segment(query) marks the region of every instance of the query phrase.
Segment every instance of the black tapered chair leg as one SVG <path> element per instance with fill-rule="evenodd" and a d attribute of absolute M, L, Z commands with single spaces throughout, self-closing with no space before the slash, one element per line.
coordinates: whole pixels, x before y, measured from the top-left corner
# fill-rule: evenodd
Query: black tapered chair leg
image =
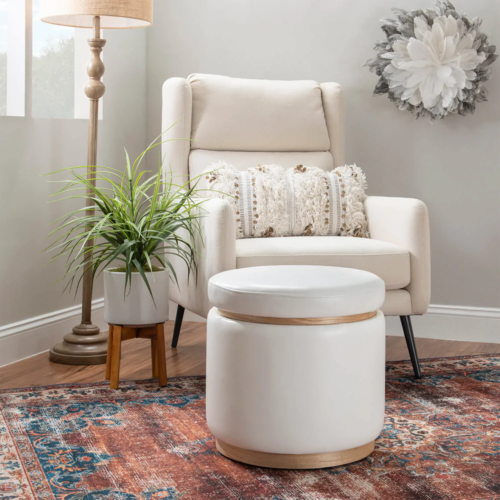
<path fill-rule="evenodd" d="M 413 332 L 410 316 L 400 316 L 400 318 L 404 333 L 413 368 L 416 380 L 422 378 L 420 366 Z"/>
<path fill-rule="evenodd" d="M 179 305 L 178 304 L 177 310 L 174 328 L 174 332 L 171 346 L 176 349 L 178 341 L 182 324 L 185 308 Z"/>

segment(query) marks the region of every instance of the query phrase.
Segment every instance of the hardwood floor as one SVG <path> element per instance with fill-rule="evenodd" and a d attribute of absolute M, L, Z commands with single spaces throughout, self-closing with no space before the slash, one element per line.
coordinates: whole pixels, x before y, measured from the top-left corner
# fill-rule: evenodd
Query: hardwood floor
<path fill-rule="evenodd" d="M 74 366 L 51 363 L 46 352 L 7 366 L 0 369 L 0 389 L 68 383 L 87 383 L 105 380 L 105 365 L 87 366 Z M 184 322 L 177 350 L 170 347 L 173 330 L 173 321 L 166 324 L 165 337 L 167 345 L 167 371 L 168 377 L 187 375 L 205 375 L 205 350 L 206 344 L 205 335 L 206 323 Z M 426 358 L 487 353 L 500 353 L 500 344 L 494 344 L 426 339 L 416 339 L 419 358 Z M 123 343 L 120 380 L 135 380 L 151 378 L 150 340 L 145 339 L 133 339 Z M 387 361 L 409 359 L 404 337 L 387 337 Z"/>

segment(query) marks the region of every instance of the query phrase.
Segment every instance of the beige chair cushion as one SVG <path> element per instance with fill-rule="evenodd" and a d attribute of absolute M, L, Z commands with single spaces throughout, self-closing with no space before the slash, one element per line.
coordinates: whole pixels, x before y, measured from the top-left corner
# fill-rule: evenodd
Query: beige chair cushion
<path fill-rule="evenodd" d="M 225 151 L 330 151 L 330 140 L 323 107 L 321 86 L 315 81 L 276 81 L 240 79 L 211 75 L 193 74 L 188 79 L 192 92 L 192 113 L 191 148 Z"/>
<path fill-rule="evenodd" d="M 317 265 L 354 268 L 371 272 L 383 279 L 387 290 L 404 288 L 410 281 L 410 256 L 407 250 L 397 245 L 372 239 L 331 236 L 320 236 L 316 237 L 295 237 L 244 239 L 236 240 L 236 268 L 272 265 Z"/>
<path fill-rule="evenodd" d="M 413 315 L 411 296 L 407 289 L 399 289 L 397 290 L 387 290 L 385 300 L 383 305 L 381 309 L 385 316 L 398 316 Z"/>

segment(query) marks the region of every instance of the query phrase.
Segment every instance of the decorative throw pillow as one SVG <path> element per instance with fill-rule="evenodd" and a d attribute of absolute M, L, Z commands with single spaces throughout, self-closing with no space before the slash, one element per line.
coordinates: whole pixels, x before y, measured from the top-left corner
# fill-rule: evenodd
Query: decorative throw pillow
<path fill-rule="evenodd" d="M 340 235 L 345 236 L 368 237 L 368 225 L 364 210 L 365 190 L 367 186 L 365 174 L 357 165 L 339 167 L 330 172 L 318 168 L 298 165 L 294 168 L 286 169 L 279 165 L 259 165 L 240 172 L 233 166 L 221 161 L 213 164 L 204 171 L 209 197 L 226 199 L 231 205 L 235 213 L 237 238 L 263 237 Z"/>

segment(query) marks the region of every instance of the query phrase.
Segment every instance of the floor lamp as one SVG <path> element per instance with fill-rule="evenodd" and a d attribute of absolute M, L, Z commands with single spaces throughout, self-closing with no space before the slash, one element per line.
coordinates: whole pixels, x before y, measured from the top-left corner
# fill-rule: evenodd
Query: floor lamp
<path fill-rule="evenodd" d="M 90 112 L 88 138 L 87 178 L 94 183 L 97 152 L 98 115 L 99 99 L 104 95 L 105 87 L 101 80 L 105 70 L 100 55 L 106 41 L 100 37 L 101 29 L 125 29 L 145 27 L 152 24 L 153 14 L 153 0 L 41 0 L 41 20 L 48 23 L 79 28 L 93 28 L 93 37 L 88 40 L 92 56 L 87 66 L 89 80 L 85 87 L 85 93 L 90 101 Z M 99 327 L 93 324 L 91 318 L 92 288 L 92 276 L 90 270 L 85 273 L 83 280 L 81 324 L 73 328 L 72 332 L 64 336 L 64 341 L 54 346 L 49 353 L 51 361 L 67 364 L 89 365 L 106 363 L 107 350 L 107 334 L 100 332 Z M 92 201 L 88 197 L 86 205 L 91 213 Z M 85 257 L 89 262 L 92 257 L 88 252 Z M 92 242 L 88 240 L 87 245 L 91 246 Z M 88 190 L 87 197 L 93 193 Z"/>

